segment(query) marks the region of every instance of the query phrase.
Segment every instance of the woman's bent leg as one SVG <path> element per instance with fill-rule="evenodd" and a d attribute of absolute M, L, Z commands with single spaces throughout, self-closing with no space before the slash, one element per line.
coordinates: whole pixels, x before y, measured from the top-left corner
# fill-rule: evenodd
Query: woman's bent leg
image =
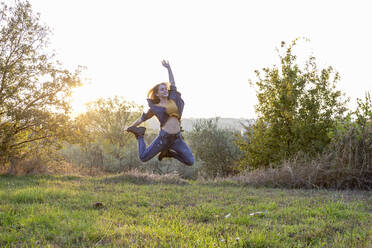
<path fill-rule="evenodd" d="M 180 134 L 170 148 L 176 152 L 172 153 L 172 156 L 181 162 L 185 164 L 190 166 L 194 164 L 194 157 L 190 149 L 186 143 L 184 141 L 181 136 Z"/>
<path fill-rule="evenodd" d="M 138 138 L 138 147 L 139 157 L 142 162 L 145 162 L 149 160 L 163 150 L 167 148 L 167 144 L 164 141 L 162 132 L 159 133 L 159 134 L 151 144 L 146 148 L 146 144 L 144 140 L 144 137 L 142 136 Z"/>

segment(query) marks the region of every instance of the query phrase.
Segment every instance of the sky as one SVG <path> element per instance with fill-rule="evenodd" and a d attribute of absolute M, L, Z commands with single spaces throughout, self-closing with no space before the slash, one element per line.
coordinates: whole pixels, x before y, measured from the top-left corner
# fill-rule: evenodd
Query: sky
<path fill-rule="evenodd" d="M 87 78 L 84 86 L 74 91 L 72 105 L 76 114 L 85 110 L 85 103 L 100 98 L 119 96 L 146 107 L 146 93 L 157 83 L 168 81 L 167 71 L 161 64 L 162 59 L 168 60 L 172 68 L 177 87 L 185 102 L 183 117 L 204 118 L 214 117 L 239 118 L 256 118 L 254 107 L 257 102 L 255 91 L 249 84 L 249 80 L 256 81 L 254 71 L 279 63 L 276 48 L 280 47 L 280 41 L 290 42 L 298 37 L 307 37 L 310 42 L 300 42 L 295 53 L 304 58 L 314 55 L 320 68 L 331 66 L 340 73 L 339 89 L 350 98 L 349 108 L 355 108 L 356 98 L 363 98 L 367 91 L 372 92 L 372 82 L 370 75 L 372 64 L 372 0 L 343 1 L 323 0 L 306 1 L 302 0 L 168 0 L 108 0 L 104 1 L 90 0 L 30 0 L 34 11 L 40 13 L 42 22 L 51 27 L 50 46 L 55 50 L 56 56 L 66 68 L 72 70 L 79 65 L 86 66 L 83 76 Z"/>

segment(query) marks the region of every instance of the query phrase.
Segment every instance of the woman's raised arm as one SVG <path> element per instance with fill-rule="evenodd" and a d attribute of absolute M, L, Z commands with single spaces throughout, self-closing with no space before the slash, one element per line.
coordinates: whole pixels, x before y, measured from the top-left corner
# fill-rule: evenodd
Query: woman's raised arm
<path fill-rule="evenodd" d="M 175 87 L 175 83 L 172 71 L 168 61 L 163 60 L 162 63 L 162 65 L 166 68 L 167 68 L 169 77 L 169 81 L 173 87 L 174 85 Z"/>

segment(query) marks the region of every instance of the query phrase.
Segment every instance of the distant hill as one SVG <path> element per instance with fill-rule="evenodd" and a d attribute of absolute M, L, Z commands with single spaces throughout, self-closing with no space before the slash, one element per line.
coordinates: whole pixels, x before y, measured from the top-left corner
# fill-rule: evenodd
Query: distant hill
<path fill-rule="evenodd" d="M 254 119 L 234 118 L 219 118 L 218 125 L 218 127 L 222 128 L 231 129 L 241 132 L 242 131 L 244 131 L 242 124 L 247 125 L 254 123 Z M 181 122 L 182 128 L 186 131 L 191 131 L 192 129 L 193 124 L 198 120 L 202 119 L 206 120 L 211 118 L 182 118 L 182 124 Z M 146 121 L 148 128 L 156 130 L 159 130 L 160 126 L 159 122 L 155 117 Z"/>

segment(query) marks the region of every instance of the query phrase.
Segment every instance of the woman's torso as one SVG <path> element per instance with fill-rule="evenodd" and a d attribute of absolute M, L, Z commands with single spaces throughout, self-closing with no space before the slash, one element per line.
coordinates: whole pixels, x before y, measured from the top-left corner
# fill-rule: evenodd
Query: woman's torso
<path fill-rule="evenodd" d="M 175 116 L 169 116 L 168 120 L 165 123 L 162 127 L 161 129 L 162 129 L 166 132 L 171 134 L 175 134 L 179 132 L 180 132 L 180 123 L 179 119 Z M 160 103 L 156 105 L 159 106 L 166 108 L 168 103 L 171 103 L 169 102 L 165 103 Z M 174 106 L 175 106 L 174 102 L 172 102 Z M 167 101 L 171 101 L 173 100 L 169 100 Z"/>
<path fill-rule="evenodd" d="M 180 124 L 179 120 L 175 117 L 171 116 L 167 121 L 162 128 L 164 131 L 170 134 L 175 134 L 179 132 L 180 132 Z"/>

